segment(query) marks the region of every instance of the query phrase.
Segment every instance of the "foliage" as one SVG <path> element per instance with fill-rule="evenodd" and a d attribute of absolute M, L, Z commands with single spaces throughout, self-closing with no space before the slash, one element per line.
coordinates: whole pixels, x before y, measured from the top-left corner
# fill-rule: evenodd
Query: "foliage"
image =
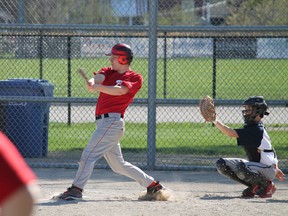
<path fill-rule="evenodd" d="M 128 17 L 116 17 L 111 6 L 111 1 L 105 0 L 17 0 L 2 0 L 0 3 L 0 9 L 20 23 L 33 24 L 113 24 L 115 25 L 128 24 Z M 263 26 L 268 25 L 287 25 L 288 21 L 288 15 L 287 11 L 288 5 L 288 0 L 226 0 L 227 5 L 230 10 L 230 16 L 226 19 L 228 25 L 259 25 Z M 195 7 L 197 0 L 180 0 L 159 0 L 158 9 L 158 25 L 207 25 L 202 21 L 200 16 L 195 14 L 197 10 Z M 149 19 L 149 13 L 146 13 L 141 16 L 133 17 L 133 23 L 138 25 L 147 24 Z M 203 3 L 203 10 L 206 7 L 205 3 L 209 3 L 211 7 L 216 4 L 225 0 L 207 0 L 205 1 L 197 1 Z M 221 12 L 218 16 L 224 16 Z"/>
<path fill-rule="evenodd" d="M 180 5 L 177 5 L 171 9 L 167 10 L 159 11 L 158 18 L 158 24 L 161 25 L 195 25 L 199 24 L 200 20 L 194 15 L 194 11 L 192 10 L 183 10 Z"/>
<path fill-rule="evenodd" d="M 0 8 L 2 8 L 10 14 L 16 17 L 19 15 L 19 11 L 22 10 L 24 17 L 25 15 L 23 22 L 31 24 L 104 24 L 102 23 L 109 24 L 113 23 L 117 25 L 117 18 L 112 15 L 112 8 L 107 4 L 111 1 L 89 0 L 25 0 L 5 0 L 0 2 Z M 22 8 L 20 2 L 24 2 L 24 8 Z"/>
<path fill-rule="evenodd" d="M 288 5 L 288 0 L 228 0 L 227 3 L 230 10 L 231 15 L 227 18 L 226 23 L 229 25 L 256 26 L 279 25 L 288 25 L 288 15 L 287 11 Z"/>

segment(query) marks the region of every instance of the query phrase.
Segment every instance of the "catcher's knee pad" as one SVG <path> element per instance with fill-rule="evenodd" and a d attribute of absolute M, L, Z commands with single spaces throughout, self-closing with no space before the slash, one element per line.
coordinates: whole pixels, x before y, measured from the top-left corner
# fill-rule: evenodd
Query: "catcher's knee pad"
<path fill-rule="evenodd" d="M 219 158 L 216 162 L 216 166 L 219 173 L 230 178 L 231 179 L 247 186 L 249 186 L 251 185 L 247 183 L 239 178 L 238 177 L 234 171 L 232 170 L 231 169 L 226 163 L 226 162 L 223 158 Z"/>
<path fill-rule="evenodd" d="M 250 182 L 254 177 L 256 173 L 251 171 L 249 168 L 247 168 L 244 162 L 240 162 L 236 165 L 236 169 L 235 172 L 238 177 L 243 180 L 249 181 Z"/>
<path fill-rule="evenodd" d="M 225 175 L 225 174 L 229 168 L 230 171 L 230 168 L 226 165 L 226 161 L 222 158 L 219 158 L 216 162 L 216 166 L 219 173 L 220 171 L 220 173 Z"/>
<path fill-rule="evenodd" d="M 267 181 L 265 177 L 261 174 L 255 171 L 253 171 L 248 168 L 247 167 L 244 162 L 239 162 L 236 167 L 236 171 L 235 172 L 238 178 L 252 185 L 256 184 L 259 185 L 263 185 L 267 184 Z"/>
<path fill-rule="evenodd" d="M 223 158 L 219 158 L 216 162 L 216 166 L 219 173 L 223 175 L 227 176 L 231 178 L 233 176 L 235 176 L 235 174 L 231 169 L 226 163 L 226 162 Z"/>

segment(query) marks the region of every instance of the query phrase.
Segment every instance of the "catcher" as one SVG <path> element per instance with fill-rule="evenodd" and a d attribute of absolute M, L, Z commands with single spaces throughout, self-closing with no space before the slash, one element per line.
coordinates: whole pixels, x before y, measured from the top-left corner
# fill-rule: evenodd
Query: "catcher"
<path fill-rule="evenodd" d="M 275 150 L 271 145 L 271 141 L 263 124 L 262 120 L 265 115 L 270 115 L 267 111 L 268 108 L 263 96 L 253 96 L 244 101 L 243 104 L 244 109 L 242 113 L 244 121 L 244 128 L 233 129 L 224 124 L 216 118 L 216 113 L 213 100 L 208 96 L 200 100 L 200 110 L 202 115 L 207 122 L 212 122 L 221 132 L 230 137 L 237 139 L 238 146 L 242 146 L 246 153 L 248 160 L 237 158 L 219 158 L 216 162 L 216 166 L 219 173 L 231 179 L 247 186 L 247 187 L 242 193 L 242 198 L 251 198 L 255 197 L 266 198 L 270 198 L 276 190 L 275 185 L 272 180 L 276 177 L 279 181 L 283 181 L 285 177 L 284 173 L 278 168 L 278 162 Z"/>

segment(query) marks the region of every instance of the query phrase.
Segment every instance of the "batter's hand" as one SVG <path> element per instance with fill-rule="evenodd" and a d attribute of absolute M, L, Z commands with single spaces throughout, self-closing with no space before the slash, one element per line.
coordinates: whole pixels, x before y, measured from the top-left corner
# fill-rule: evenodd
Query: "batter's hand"
<path fill-rule="evenodd" d="M 91 93 L 93 93 L 97 92 L 97 87 L 96 89 L 97 86 L 93 84 L 89 83 L 87 83 L 86 86 L 87 90 Z"/>

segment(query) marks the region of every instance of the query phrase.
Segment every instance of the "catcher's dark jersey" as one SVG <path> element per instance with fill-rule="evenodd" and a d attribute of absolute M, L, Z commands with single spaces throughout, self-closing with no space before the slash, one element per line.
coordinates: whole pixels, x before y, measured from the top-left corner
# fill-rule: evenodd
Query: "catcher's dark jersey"
<path fill-rule="evenodd" d="M 239 129 L 235 129 L 239 137 L 237 140 L 238 145 L 243 147 L 247 155 L 249 161 L 254 162 L 259 162 L 270 166 L 277 163 L 276 153 L 275 153 L 271 144 L 271 141 L 269 136 L 263 124 L 262 123 L 258 123 L 258 124 L 249 125 L 245 125 L 244 128 Z"/>

